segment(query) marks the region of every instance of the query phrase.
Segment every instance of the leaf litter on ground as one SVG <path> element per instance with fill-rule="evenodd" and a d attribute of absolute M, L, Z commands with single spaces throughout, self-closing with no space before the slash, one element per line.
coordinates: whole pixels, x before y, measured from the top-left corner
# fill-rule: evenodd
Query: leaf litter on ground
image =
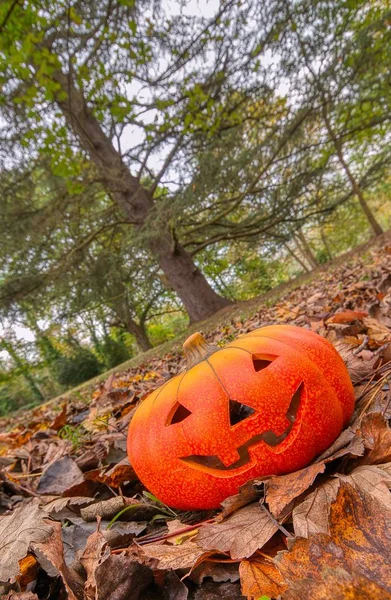
<path fill-rule="evenodd" d="M 384 243 L 373 246 L 363 257 L 357 254 L 318 274 L 317 278 L 288 292 L 273 304 L 251 301 L 245 317 L 221 317 L 223 322 L 203 332 L 210 343 L 222 346 L 236 336 L 270 323 L 290 323 L 315 331 L 333 343 L 345 361 L 355 387 L 356 410 L 349 425 L 329 449 L 305 468 L 287 475 L 267 477 L 246 483 L 236 495 L 223 501 L 221 511 L 182 512 L 169 508 L 145 491 L 126 457 L 126 430 L 138 404 L 151 391 L 186 367 L 181 353 L 172 352 L 111 376 L 92 393 L 87 391 L 74 396 L 67 402 L 51 403 L 0 420 L 0 595 L 10 600 L 26 600 L 68 598 L 75 600 L 214 600 L 220 598 L 257 600 L 261 598 L 303 599 L 391 598 L 390 522 L 391 512 L 391 316 L 391 247 Z"/>

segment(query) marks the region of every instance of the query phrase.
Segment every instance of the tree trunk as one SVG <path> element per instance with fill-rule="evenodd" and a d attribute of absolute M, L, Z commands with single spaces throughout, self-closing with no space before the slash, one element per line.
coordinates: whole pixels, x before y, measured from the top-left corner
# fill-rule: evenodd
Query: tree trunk
<path fill-rule="evenodd" d="M 310 270 L 307 266 L 296 254 L 289 246 L 288 243 L 284 243 L 284 247 L 287 249 L 288 253 L 292 256 L 294 260 L 298 262 L 307 273 L 311 271 Z"/>
<path fill-rule="evenodd" d="M 45 399 L 32 374 L 31 374 L 29 365 L 25 361 L 24 359 L 20 358 L 18 354 L 14 348 L 11 342 L 3 338 L 1 342 L 1 346 L 6 350 L 13 360 L 16 366 L 20 371 L 30 388 L 33 394 L 38 400 L 42 401 Z"/>
<path fill-rule="evenodd" d="M 298 233 L 298 235 L 303 247 L 307 258 L 314 268 L 318 266 L 318 262 L 315 255 L 312 250 L 312 249 L 306 239 L 301 229 L 300 229 Z"/>
<path fill-rule="evenodd" d="M 152 240 L 150 244 L 151 249 L 156 258 L 160 267 L 165 274 L 168 282 L 173 288 L 181 299 L 192 322 L 203 320 L 210 316 L 223 307 L 231 304 L 231 301 L 218 295 L 211 287 L 194 262 L 190 254 L 178 243 L 173 241 L 169 234 L 163 233 L 160 237 Z"/>
<path fill-rule="evenodd" d="M 125 300 L 123 286 L 121 286 L 123 293 L 118 295 L 112 303 L 112 308 L 126 328 L 128 332 L 134 335 L 137 344 L 141 351 L 144 352 L 152 348 L 152 345 L 150 341 L 143 321 L 139 324 L 132 318 L 130 310 Z"/>
<path fill-rule="evenodd" d="M 325 234 L 322 225 L 320 228 L 320 232 L 321 238 L 327 254 L 330 260 L 334 259 L 333 258 L 333 253 L 332 253 L 330 245 Z"/>
<path fill-rule="evenodd" d="M 100 124 L 88 108 L 84 96 L 65 73 L 57 70 L 53 77 L 61 87 L 61 93 L 66 95 L 66 100 L 58 95 L 57 102 L 71 128 L 79 140 L 81 145 L 98 168 L 106 190 L 131 222 L 141 229 L 145 224 L 153 204 L 153 199 L 149 191 L 141 186 L 139 180 L 131 174 L 120 155 L 102 129 Z M 192 322 L 207 318 L 231 302 L 216 293 L 196 266 L 190 254 L 178 243 L 173 238 L 167 229 L 153 231 L 151 227 L 149 247 L 171 286 L 181 299 Z"/>
<path fill-rule="evenodd" d="M 380 235 L 384 232 L 366 201 L 361 187 L 351 171 L 344 157 L 343 153 L 342 144 L 335 135 L 326 111 L 326 108 L 323 113 L 327 130 L 336 150 L 339 161 L 349 180 L 354 193 L 357 197 L 371 227 L 376 236 Z"/>
<path fill-rule="evenodd" d="M 144 325 L 143 324 L 139 325 L 132 319 L 128 319 L 125 324 L 128 331 L 135 337 L 138 347 L 144 352 L 152 348 L 152 345 L 150 341 Z"/>

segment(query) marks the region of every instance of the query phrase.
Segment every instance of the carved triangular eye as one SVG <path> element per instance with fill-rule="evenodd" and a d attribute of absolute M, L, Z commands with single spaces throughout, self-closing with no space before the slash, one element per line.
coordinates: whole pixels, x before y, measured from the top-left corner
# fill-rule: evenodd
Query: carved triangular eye
<path fill-rule="evenodd" d="M 231 427 L 253 415 L 256 411 L 252 408 L 239 402 L 234 400 L 229 400 L 229 411 L 230 423 Z"/>
<path fill-rule="evenodd" d="M 268 355 L 254 355 L 256 354 L 252 355 L 252 358 L 254 369 L 257 373 L 258 372 L 268 367 L 277 357 L 278 356 Z"/>
<path fill-rule="evenodd" d="M 166 426 L 182 422 L 184 420 L 192 414 L 187 408 L 178 402 L 176 402 L 167 420 Z"/>

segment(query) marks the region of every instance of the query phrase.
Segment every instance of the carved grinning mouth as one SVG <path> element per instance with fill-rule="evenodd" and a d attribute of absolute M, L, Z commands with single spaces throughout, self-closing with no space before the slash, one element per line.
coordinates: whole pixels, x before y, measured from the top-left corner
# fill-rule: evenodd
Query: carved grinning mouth
<path fill-rule="evenodd" d="M 226 467 L 219 457 L 214 455 L 209 456 L 193 455 L 181 458 L 181 460 L 196 469 L 209 468 L 221 471 L 228 471 L 236 469 L 250 463 L 249 448 L 262 441 L 270 447 L 276 447 L 284 441 L 291 431 L 295 422 L 297 413 L 299 408 L 304 385 L 302 382 L 292 397 L 286 416 L 289 424 L 285 430 L 280 435 L 276 435 L 272 430 L 267 431 L 257 434 L 252 437 L 244 444 L 238 447 L 237 450 L 240 458 L 236 462 Z"/>

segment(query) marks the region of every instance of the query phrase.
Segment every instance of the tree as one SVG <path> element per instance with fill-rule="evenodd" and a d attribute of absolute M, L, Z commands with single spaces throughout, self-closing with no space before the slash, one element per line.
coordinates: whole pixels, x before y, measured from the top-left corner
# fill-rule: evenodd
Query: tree
<path fill-rule="evenodd" d="M 387 65 L 388 60 L 387 51 L 391 38 L 387 20 L 391 13 L 388 3 L 369 5 L 363 0 L 355 3 L 317 2 L 310 5 L 305 2 L 292 3 L 288 0 L 281 0 L 281 10 L 285 13 L 290 24 L 285 33 L 284 66 L 286 73 L 291 76 L 301 69 L 301 76 L 296 79 L 294 85 L 300 97 L 310 99 L 305 102 L 311 106 L 311 117 L 324 126 L 324 140 L 322 145 L 325 153 L 334 154 L 341 169 L 368 220 L 375 235 L 381 234 L 383 230 L 365 199 L 364 190 L 359 180 L 365 170 L 380 179 L 391 159 L 385 126 L 390 120 L 389 114 L 390 93 L 384 83 L 384 73 L 388 72 Z"/>
<path fill-rule="evenodd" d="M 10 0 L 2 4 L 3 28 L 0 47 L 1 64 L 4 69 L 2 104 L 2 114 L 13 123 L 6 141 L 21 149 L 26 146 L 30 152 L 53 152 L 54 142 L 58 148 L 52 156 L 53 167 L 57 169 L 64 158 L 72 160 L 76 142 L 95 166 L 98 177 L 115 204 L 120 208 L 126 220 L 146 235 L 148 247 L 171 286 L 181 298 L 192 321 L 205 318 L 229 302 L 213 290 L 177 238 L 167 219 L 156 222 L 155 190 L 179 148 L 186 143 L 187 131 L 179 123 L 193 97 L 197 98 L 198 83 L 194 84 L 195 67 L 187 78 L 187 86 L 178 85 L 171 91 L 180 72 L 184 77 L 187 64 L 209 50 L 209 46 L 224 50 L 221 38 L 222 20 L 229 8 L 224 9 L 212 20 L 194 20 L 181 24 L 177 18 L 152 21 L 145 17 L 148 6 L 139 11 L 132 2 L 65 2 L 37 4 L 32 0 L 21 5 Z M 121 132 L 129 125 L 141 126 L 146 142 L 126 152 L 120 149 Z M 147 187 L 142 183 L 151 156 L 159 146 L 168 149 L 162 168 L 153 175 L 152 184 Z M 126 88 L 136 81 L 149 85 L 149 100 L 141 102 L 139 91 L 130 98 Z M 168 64 L 155 78 L 151 74 L 159 67 L 157 53 L 163 51 Z M 156 112 L 155 125 L 142 122 L 142 113 Z M 207 83 L 215 75 L 216 63 L 201 75 Z M 167 111 L 178 101 L 179 113 Z M 141 166 L 135 174 L 137 161 Z"/>

